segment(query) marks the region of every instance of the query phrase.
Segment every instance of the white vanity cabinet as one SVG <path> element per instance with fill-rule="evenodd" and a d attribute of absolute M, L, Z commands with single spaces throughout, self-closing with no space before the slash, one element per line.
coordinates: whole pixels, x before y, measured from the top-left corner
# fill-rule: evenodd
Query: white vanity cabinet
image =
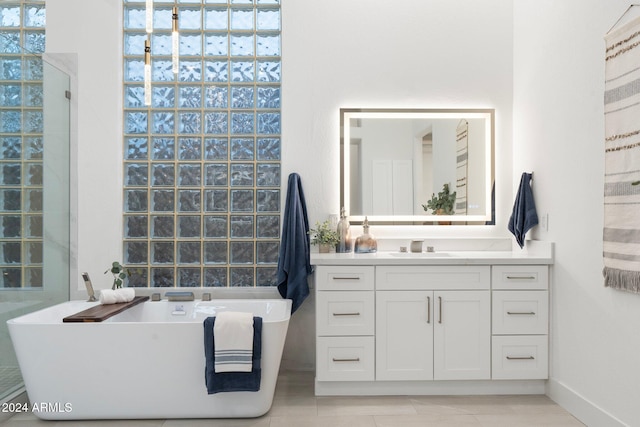
<path fill-rule="evenodd" d="M 440 266 L 428 267 L 381 266 L 376 268 L 376 380 L 449 380 L 490 379 L 491 344 L 490 301 L 489 266 L 444 267 Z"/>
<path fill-rule="evenodd" d="M 340 255 L 315 265 L 316 301 L 316 394 L 323 395 L 379 394 L 481 394 L 544 393 L 544 380 L 548 378 L 549 278 L 550 257 L 540 258 L 539 262 L 522 255 L 522 264 L 516 262 L 507 254 L 486 255 L 482 258 L 449 258 L 414 261 L 396 257 Z"/>

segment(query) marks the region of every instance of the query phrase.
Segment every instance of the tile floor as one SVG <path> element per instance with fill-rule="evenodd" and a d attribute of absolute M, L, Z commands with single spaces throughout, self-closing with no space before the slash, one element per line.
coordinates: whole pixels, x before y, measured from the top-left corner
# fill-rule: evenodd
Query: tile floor
<path fill-rule="evenodd" d="M 18 414 L 0 424 L 0 427 L 28 427 L 32 426 L 71 427 L 229 427 L 426 427 L 448 426 L 473 427 L 571 427 L 584 425 L 566 411 L 545 396 L 392 396 L 370 397 L 314 397 L 312 372 L 285 372 L 280 375 L 272 408 L 265 416 L 255 419 L 145 420 L 97 421 L 42 421 L 30 414 Z"/>
<path fill-rule="evenodd" d="M 0 366 L 0 395 L 5 396 L 9 395 L 15 391 L 19 389 L 22 384 L 22 377 L 18 366 Z"/>

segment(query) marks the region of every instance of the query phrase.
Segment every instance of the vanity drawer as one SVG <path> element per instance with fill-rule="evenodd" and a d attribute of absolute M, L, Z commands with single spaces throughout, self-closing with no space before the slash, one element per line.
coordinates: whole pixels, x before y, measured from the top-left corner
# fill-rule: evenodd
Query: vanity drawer
<path fill-rule="evenodd" d="M 548 289 L 548 266 L 544 265 L 528 265 L 524 266 L 492 266 L 492 288 L 502 290 L 536 290 L 534 289 L 544 290 Z"/>
<path fill-rule="evenodd" d="M 492 379 L 548 379 L 548 338 L 545 334 L 540 336 L 494 336 L 492 339 Z"/>
<path fill-rule="evenodd" d="M 490 266 L 401 266 L 378 266 L 376 270 L 376 290 L 477 290 L 490 288 Z"/>
<path fill-rule="evenodd" d="M 316 373 L 318 381 L 373 381 L 375 369 L 374 358 L 374 337 L 317 337 L 316 364 Z"/>
<path fill-rule="evenodd" d="M 373 291 L 319 291 L 316 295 L 317 300 L 316 307 L 316 321 L 317 335 L 321 336 L 332 335 L 346 336 L 349 335 L 374 335 L 375 304 Z"/>
<path fill-rule="evenodd" d="M 374 290 L 374 266 L 317 266 L 315 270 L 316 287 L 318 291 L 329 290 Z"/>
<path fill-rule="evenodd" d="M 540 335 L 548 333 L 548 291 L 492 291 L 492 333 L 500 335 Z"/>

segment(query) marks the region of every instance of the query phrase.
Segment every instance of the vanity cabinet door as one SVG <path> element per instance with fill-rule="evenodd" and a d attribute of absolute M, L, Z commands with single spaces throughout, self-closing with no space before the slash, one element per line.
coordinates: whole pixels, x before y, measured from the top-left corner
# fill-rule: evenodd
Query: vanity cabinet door
<path fill-rule="evenodd" d="M 433 380 L 433 327 L 434 323 L 433 310 L 433 291 L 377 291 L 376 296 L 376 380 Z"/>
<path fill-rule="evenodd" d="M 491 308 L 489 291 L 435 291 L 434 296 L 434 379 L 439 380 L 491 379 Z"/>

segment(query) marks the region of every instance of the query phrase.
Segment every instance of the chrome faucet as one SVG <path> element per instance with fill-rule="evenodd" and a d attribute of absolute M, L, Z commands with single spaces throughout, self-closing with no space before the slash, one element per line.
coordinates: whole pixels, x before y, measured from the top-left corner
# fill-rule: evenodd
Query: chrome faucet
<path fill-rule="evenodd" d="M 170 301 L 194 301 L 195 297 L 193 292 L 185 291 L 169 291 L 164 294 L 165 298 L 167 298 L 169 302 Z"/>
<path fill-rule="evenodd" d="M 421 253 L 423 249 L 423 240 L 412 240 L 410 244 L 410 249 L 412 253 Z"/>

